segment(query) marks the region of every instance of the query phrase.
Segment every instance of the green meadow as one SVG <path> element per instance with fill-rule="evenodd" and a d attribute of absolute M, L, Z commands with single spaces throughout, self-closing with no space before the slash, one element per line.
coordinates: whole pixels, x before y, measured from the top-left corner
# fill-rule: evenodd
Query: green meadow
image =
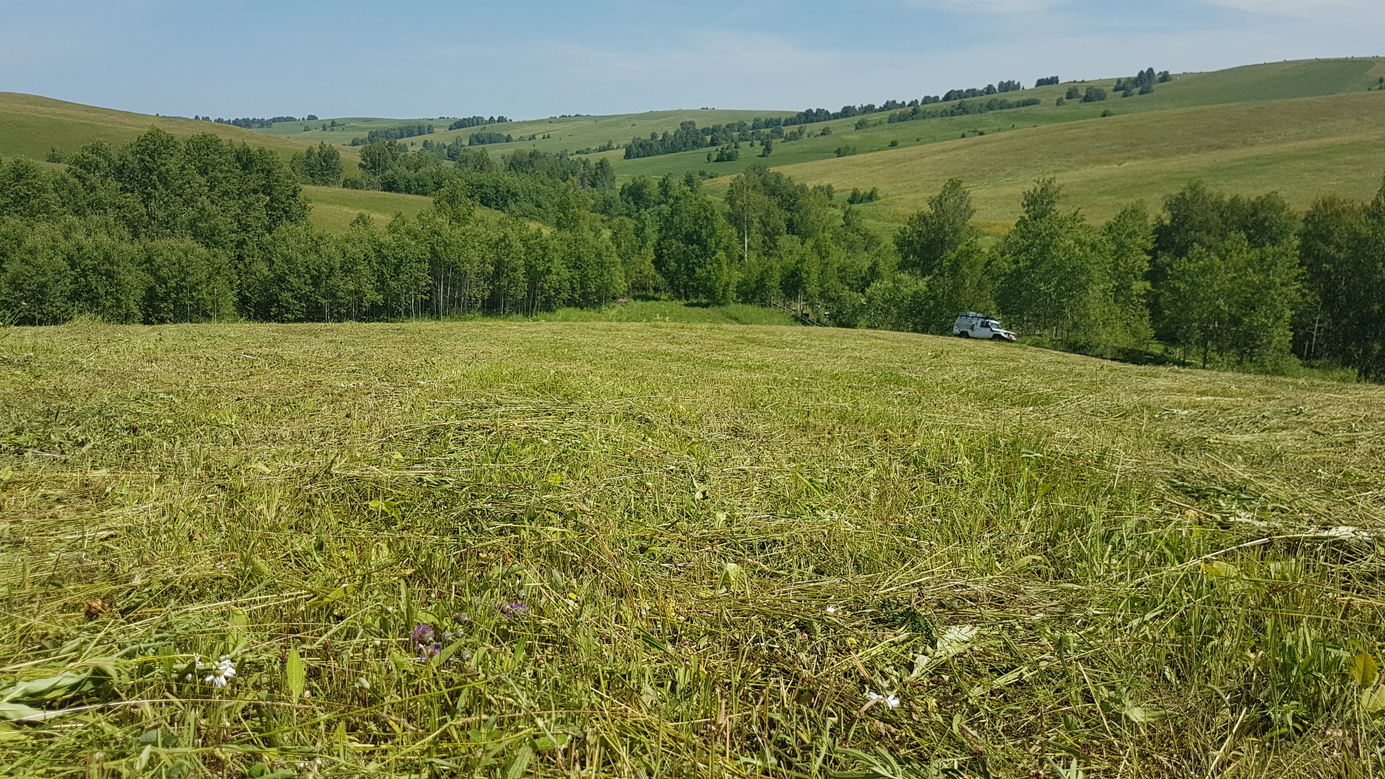
<path fill-rule="evenodd" d="M 347 189 L 337 187 L 303 186 L 304 199 L 312 206 L 309 217 L 313 225 L 321 229 L 333 232 L 344 232 L 359 215 L 364 214 L 379 224 L 387 224 L 398 215 L 413 216 L 432 207 L 432 198 L 427 197 L 375 191 Z"/>
<path fill-rule="evenodd" d="M 867 223 L 882 231 L 894 230 L 949 178 L 959 177 L 972 189 L 982 227 L 993 234 L 1005 231 L 1019 213 L 1019 195 L 1039 176 L 1056 176 L 1066 187 L 1068 204 L 1096 220 L 1106 219 L 1129 201 L 1142 200 L 1154 210 L 1163 197 L 1195 179 L 1240 195 L 1278 191 L 1300 211 L 1324 193 L 1366 199 L 1377 191 L 1385 162 L 1379 155 L 1385 92 L 1366 90 L 1385 76 L 1385 59 L 1355 58 L 1268 63 L 1207 73 L 1180 73 L 1150 94 L 1124 98 L 1113 92 L 1114 78 L 1071 82 L 1006 95 L 1041 98 L 1041 105 L 977 115 L 888 124 L 885 113 L 868 115 L 858 131 L 859 117 L 806 125 L 814 136 L 775 144 L 770 158 L 760 157 L 761 148 L 743 144 L 738 162 L 707 163 L 705 150 L 625 161 L 620 149 L 591 155 L 610 159 L 620 180 L 701 170 L 715 177 L 708 189 L 718 194 L 733 176 L 753 164 L 767 164 L 809 184 L 831 184 L 840 192 L 878 187 L 884 199 L 861 208 Z M 317 129 L 331 117 L 308 123 L 280 123 L 263 132 L 205 122 L 135 114 L 10 93 L 0 93 L 0 155 L 43 159 L 51 148 L 69 152 L 98 137 L 122 144 L 154 125 L 183 136 L 203 132 L 274 148 L 285 156 L 321 141 L 344 144 L 370 130 L 430 120 L 440 132 L 403 141 L 416 148 L 425 138 L 445 143 L 483 128 L 446 131 L 447 119 L 337 118 L 343 126 L 332 133 Z M 694 120 L 701 126 L 786 114 L 790 111 L 693 109 L 610 116 L 576 116 L 512 122 L 485 127 L 518 136 L 539 135 L 538 141 L 487 146 L 493 155 L 520 148 L 570 152 L 675 129 L 681 121 Z M 340 230 L 362 211 L 378 220 L 419 211 L 425 201 L 404 195 L 307 188 L 317 225 Z M 1108 100 L 1089 104 L 1055 102 L 1072 86 L 1108 88 Z M 355 171 L 356 152 L 343 144 L 345 169 Z"/>
<path fill-rule="evenodd" d="M 862 208 L 870 218 L 889 224 L 902 223 L 950 178 L 960 178 L 971 189 L 979 220 L 995 231 L 1004 231 L 1020 213 L 1021 194 L 1040 176 L 1053 176 L 1066 188 L 1065 206 L 1079 208 L 1095 221 L 1107 220 L 1129 202 L 1142 200 L 1154 211 L 1164 197 L 1196 179 L 1229 193 L 1251 195 L 1277 190 L 1294 209 L 1305 210 L 1320 196 L 1331 194 L 1368 201 L 1379 189 L 1385 168 L 1385 92 L 1373 91 L 1347 95 L 1198 107 L 1107 117 L 887 151 L 779 167 L 780 171 L 806 184 L 832 184 L 838 192 L 879 187 L 884 199 Z M 709 182 L 710 187 L 726 186 L 724 180 Z"/>
<path fill-rule="evenodd" d="M 0 157 L 20 156 L 43 161 L 52 148 L 64 153 L 76 152 L 81 146 L 96 140 L 104 140 L 114 145 L 127 144 L 153 126 L 183 138 L 202 133 L 212 133 L 224 139 L 273 149 L 285 158 L 305 147 L 255 131 L 204 121 L 147 115 L 90 106 L 19 93 L 0 92 Z M 353 165 L 357 155 L 348 151 Z"/>
<path fill-rule="evenodd" d="M 716 324 L 490 321 L 385 325 L 66 326 L 0 330 L 1 712 L 0 773 L 17 776 L 501 776 L 952 777 L 1381 776 L 1382 530 L 1385 390 L 1372 386 L 1127 365 L 1019 346 L 886 332 Z"/>

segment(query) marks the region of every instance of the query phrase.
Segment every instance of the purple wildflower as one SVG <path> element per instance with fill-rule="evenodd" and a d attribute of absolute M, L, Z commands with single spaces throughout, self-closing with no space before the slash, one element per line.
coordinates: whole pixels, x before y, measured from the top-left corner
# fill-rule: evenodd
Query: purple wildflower
<path fill-rule="evenodd" d="M 507 617 L 513 619 L 520 619 L 527 611 L 527 606 L 521 602 L 515 601 L 502 604 L 498 609 Z"/>
<path fill-rule="evenodd" d="M 413 630 L 411 634 L 411 639 L 415 648 L 422 648 L 434 642 L 436 635 L 434 629 L 430 624 L 418 624 Z"/>

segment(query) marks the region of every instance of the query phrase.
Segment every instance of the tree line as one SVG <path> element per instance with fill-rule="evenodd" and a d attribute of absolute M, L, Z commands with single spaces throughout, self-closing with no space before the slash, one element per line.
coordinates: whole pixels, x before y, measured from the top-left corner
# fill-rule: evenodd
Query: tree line
<path fill-rule="evenodd" d="M 476 116 L 460 118 L 453 121 L 448 125 L 448 130 L 453 130 L 464 129 L 498 123 L 506 123 L 511 121 L 503 115 L 488 117 Z"/>
<path fill-rule="evenodd" d="M 95 142 L 68 156 L 66 169 L 48 170 L 24 159 L 0 160 L 0 321 L 22 324 L 52 324 L 91 315 L 113 323 L 201 322 L 239 318 L 289 322 L 537 312 L 563 306 L 600 306 L 626 291 L 626 274 L 610 231 L 598 215 L 582 209 L 573 183 L 571 203 L 554 209 L 555 227 L 545 230 L 519 218 L 481 219 L 463 180 L 449 180 L 436 192 L 434 208 L 414 218 L 398 217 L 382 228 L 361 216 L 344 235 L 323 234 L 307 223 L 308 208 L 292 170 L 271 151 L 225 142 L 209 134 L 182 140 L 155 128 L 123 148 Z"/>
<path fill-rule="evenodd" d="M 243 318 L 271 321 L 322 321 L 540 312 L 561 306 L 600 306 L 630 294 L 786 306 L 819 323 L 945 333 L 959 310 L 992 311 L 1018 332 L 1089 353 L 1130 358 L 1161 350 L 1195 363 L 1281 371 L 1303 360 L 1346 366 L 1368 380 L 1385 378 L 1385 188 L 1368 204 L 1326 196 L 1300 217 L 1276 194 L 1227 196 L 1195 182 L 1165 198 L 1157 215 L 1133 204 L 1102 225 L 1061 207 L 1061 187 L 1042 179 L 1021 197 L 1022 214 L 1005 237 L 988 243 L 975 227 L 970 196 L 959 180 L 950 181 L 890 239 L 865 228 L 855 205 L 880 196 L 858 191 L 841 203 L 830 186 L 809 187 L 757 165 L 733 179 L 723 199 L 703 193 L 701 173 L 635 178 L 617 187 L 609 165 L 529 149 L 494 160 L 482 149 L 467 149 L 450 165 L 436 154 L 407 153 L 394 141 L 368 144 L 357 173 L 382 187 L 412 187 L 435 198 L 432 210 L 380 226 L 360 217 L 343 236 L 313 230 L 296 176 L 332 154 L 321 144 L 286 166 L 274 153 L 201 135 L 183 141 L 154 129 L 122 148 L 90 143 L 54 170 L 20 159 L 0 162 L 0 319 L 25 324 L 54 324 L 85 313 L 113 322 L 181 322 Z M 479 204 L 504 212 L 483 217 Z"/>
<path fill-rule="evenodd" d="M 413 123 L 387 128 L 370 130 L 365 138 L 353 137 L 350 144 L 353 147 L 380 140 L 400 140 L 434 133 L 434 125 L 423 123 Z"/>
<path fill-rule="evenodd" d="M 1196 182 L 1165 198 L 1161 213 L 1153 218 L 1139 205 L 1129 206 L 1102 226 L 1088 224 L 1079 212 L 1059 209 L 1061 187 L 1047 178 L 1023 195 L 1022 214 L 1010 232 L 993 246 L 984 247 L 970 220 L 974 210 L 960 181 L 952 180 L 894 237 L 899 259 L 897 272 L 868 290 L 864 324 L 945 334 L 957 310 L 997 311 L 1011 328 L 1093 354 L 1135 356 L 1161 343 L 1191 362 L 1273 371 L 1285 371 L 1298 361 L 1321 361 L 1350 368 L 1365 380 L 1385 378 L 1385 186 L 1370 204 L 1330 197 L 1319 199 L 1300 220 L 1276 192 L 1254 197 L 1224 195 Z"/>
<path fill-rule="evenodd" d="M 933 95 L 907 101 L 889 100 L 882 104 L 846 105 L 836 112 L 824 108 L 808 109 L 786 117 L 757 117 L 748 122 L 742 121 L 699 128 L 694 121 L 682 121 L 677 131 L 661 133 L 652 132 L 648 138 L 635 137 L 625 145 L 625 159 L 635 159 L 714 147 L 749 141 L 762 142 L 767 138 L 778 140 L 793 140 L 804 135 L 787 136 L 782 132 L 783 128 L 892 111 L 889 122 L 972 114 L 1039 104 L 1040 100 L 1036 98 L 1018 100 L 996 99 L 993 95 L 1025 89 L 1018 81 L 1004 80 L 981 88 L 953 89 L 941 96 Z M 984 103 L 965 103 L 954 108 L 925 112 L 923 106 L 971 99 L 992 97 Z"/>
<path fill-rule="evenodd" d="M 933 108 L 925 108 L 921 106 L 914 106 L 908 110 L 888 114 L 887 123 L 895 123 L 946 117 L 975 115 L 996 111 L 1039 105 L 1042 101 L 1037 98 L 1028 98 L 1015 100 L 993 97 L 986 101 L 976 101 L 962 100 L 950 106 Z"/>
<path fill-rule="evenodd" d="M 220 117 L 213 119 L 208 116 L 193 116 L 195 120 L 211 121 L 215 123 L 235 126 L 247 129 L 270 129 L 275 123 L 286 122 L 317 121 L 318 117 L 312 113 L 301 119 L 297 117 L 284 115 L 267 118 L 256 118 L 250 117 L 226 119 Z"/>

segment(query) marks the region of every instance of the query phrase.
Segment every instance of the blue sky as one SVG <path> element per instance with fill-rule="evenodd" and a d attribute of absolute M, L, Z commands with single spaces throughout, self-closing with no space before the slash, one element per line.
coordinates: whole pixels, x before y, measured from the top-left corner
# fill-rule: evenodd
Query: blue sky
<path fill-rule="evenodd" d="M 579 4 L 550 0 L 389 4 L 356 0 L 334 2 L 119 0 L 104 2 L 0 0 L 0 89 L 132 111 L 178 115 L 249 116 L 291 115 L 420 117 L 504 114 L 517 119 L 576 113 L 601 114 L 702 107 L 793 110 L 916 97 L 1013 78 L 1029 86 L 1037 77 L 1090 78 L 1129 75 L 1140 69 L 1200 71 L 1276 60 L 1385 54 L 1385 3 L 1380 0 L 1178 0 L 1137 3 L 1088 0 L 703 0 L 696 2 L 593 0 Z"/>

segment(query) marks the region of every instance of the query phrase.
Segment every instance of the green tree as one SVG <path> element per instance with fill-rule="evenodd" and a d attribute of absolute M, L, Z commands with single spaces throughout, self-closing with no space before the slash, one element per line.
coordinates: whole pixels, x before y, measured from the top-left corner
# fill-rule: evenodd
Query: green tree
<path fill-rule="evenodd" d="M 701 299 L 721 302 L 729 299 L 734 282 L 727 256 L 736 252 L 735 236 L 715 202 L 685 188 L 678 188 L 662 208 L 654 254 L 655 267 L 674 295 L 685 300 Z"/>
<path fill-rule="evenodd" d="M 403 151 L 398 142 L 391 140 L 377 140 L 365 144 L 360 147 L 360 159 L 359 166 L 360 170 L 370 176 L 377 178 L 384 176 L 388 171 L 398 163 L 403 155 Z"/>
<path fill-rule="evenodd" d="M 1310 358 L 1330 358 L 1356 370 L 1362 379 L 1379 380 L 1385 376 L 1385 185 L 1371 204 L 1360 204 L 1333 197 L 1318 200 L 1305 216 L 1301 234 L 1300 255 L 1308 289 L 1307 316 L 1300 318 L 1299 352 Z"/>
<path fill-rule="evenodd" d="M 1178 258 L 1170 268 L 1165 312 L 1179 342 L 1200 352 L 1204 368 L 1211 354 L 1228 357 L 1239 364 L 1273 366 L 1288 358 L 1295 308 L 1300 299 L 1300 272 L 1293 244 L 1255 248 L 1238 232 L 1212 248 L 1196 246 L 1184 257 Z"/>
<path fill-rule="evenodd" d="M 1147 211 L 1139 204 L 1124 208 L 1100 230 L 1107 244 L 1108 264 L 1105 269 L 1108 293 L 1105 297 L 1107 312 L 1101 323 L 1101 341 L 1105 344 L 1128 348 L 1141 348 L 1153 337 L 1148 306 L 1148 274 L 1153 243 L 1153 232 Z"/>
<path fill-rule="evenodd" d="M 1056 338 L 1083 337 L 1094 318 L 1094 307 L 1104 291 L 1102 269 L 1106 262 L 1100 237 L 1077 213 L 1063 214 L 1056 208 L 1061 189 L 1053 179 L 1042 179 L 1023 196 L 1023 213 L 1015 227 L 1000 244 L 998 253 L 999 281 L 995 300 L 1013 328 L 1044 332 Z"/>
<path fill-rule="evenodd" d="M 295 152 L 290 161 L 290 166 L 301 183 L 322 186 L 340 186 L 343 178 L 343 169 L 340 153 L 335 146 L 322 142 L 314 147 L 309 147 L 305 152 Z"/>
<path fill-rule="evenodd" d="M 40 225 L 30 230 L 7 257 L 0 257 L 0 311 L 12 318 L 17 324 L 32 325 L 56 324 L 67 321 L 74 313 L 72 294 L 74 275 L 63 250 L 63 239 L 58 229 L 48 225 Z"/>
<path fill-rule="evenodd" d="M 149 281 L 143 304 L 145 322 L 153 324 L 226 320 L 235 315 L 235 282 L 227 258 L 220 252 L 209 249 L 187 238 L 166 238 L 144 242 L 139 247 L 144 272 Z"/>
<path fill-rule="evenodd" d="M 953 178 L 946 182 L 939 193 L 929 199 L 927 209 L 914 213 L 894 238 L 900 259 L 900 269 L 922 276 L 931 276 L 942 257 L 978 235 L 970 222 L 975 213 L 969 192 L 964 188 L 960 179 Z"/>

